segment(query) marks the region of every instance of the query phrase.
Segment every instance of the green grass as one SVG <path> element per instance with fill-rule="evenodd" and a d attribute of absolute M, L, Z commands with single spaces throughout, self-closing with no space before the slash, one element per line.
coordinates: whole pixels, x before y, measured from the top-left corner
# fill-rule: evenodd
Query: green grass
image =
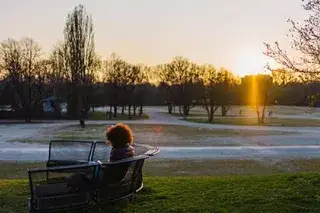
<path fill-rule="evenodd" d="M 120 202 L 108 207 L 93 208 L 88 212 L 120 212 L 127 213 L 131 212 L 144 213 L 154 212 L 161 213 L 181 213 L 186 212 L 207 213 L 252 213 L 271 213 L 320 212 L 320 175 L 315 173 L 305 173 L 303 174 L 277 175 L 263 176 L 245 176 L 223 177 L 145 177 L 144 183 L 145 187 L 138 195 L 135 201 L 131 203 L 125 202 Z M 2 180 L 0 183 L 0 212 L 7 213 L 15 213 L 26 212 L 27 206 L 28 188 L 28 184 L 26 180 Z"/>
<path fill-rule="evenodd" d="M 128 114 L 123 114 L 125 115 L 120 114 L 116 117 L 113 117 L 112 115 L 111 119 L 106 119 L 106 113 L 104 112 L 98 111 L 94 111 L 96 112 L 91 112 L 89 115 L 89 120 L 129 120 L 129 118 Z M 143 114 L 140 116 L 137 114 L 136 116 L 132 116 L 130 120 L 142 120 L 149 119 L 149 116 L 147 114 Z"/>
<path fill-rule="evenodd" d="M 256 125 L 265 126 L 274 126 L 295 127 L 320 127 L 320 120 L 316 119 L 302 119 L 280 118 L 266 118 L 264 124 L 259 124 L 256 118 L 234 117 L 215 117 L 212 123 L 215 124 L 237 125 L 241 125 L 258 126 Z M 202 123 L 208 123 L 208 119 L 202 118 L 187 118 L 186 120 L 191 122 Z"/>
<path fill-rule="evenodd" d="M 14 162 L 0 161 L 0 179 L 16 179 L 27 178 L 27 169 L 36 168 L 43 168 L 45 167 L 45 163 L 43 162 L 24 162 L 18 161 L 20 162 Z"/>
<path fill-rule="evenodd" d="M 240 175 L 256 175 L 279 174 L 285 174 L 305 172 L 320 172 L 320 159 L 298 159 L 274 160 L 270 159 L 260 160 L 230 159 L 226 160 L 220 159 L 222 160 L 174 160 L 150 159 L 145 162 L 143 172 L 144 170 L 144 175 L 151 176 L 210 176 L 214 175 L 217 176 Z M 22 179 L 27 178 L 26 170 L 32 168 L 45 168 L 45 162 L 14 162 L 0 161 L 0 179 Z"/>
<path fill-rule="evenodd" d="M 233 159 L 209 160 L 208 159 L 202 160 L 163 160 L 151 159 L 146 162 L 144 169 L 144 173 L 149 176 L 210 176 L 243 175 L 282 174 L 305 172 L 320 172 L 320 166 L 319 168 L 320 159 L 303 159 L 281 160 L 274 160 L 270 159 L 260 160 Z"/>

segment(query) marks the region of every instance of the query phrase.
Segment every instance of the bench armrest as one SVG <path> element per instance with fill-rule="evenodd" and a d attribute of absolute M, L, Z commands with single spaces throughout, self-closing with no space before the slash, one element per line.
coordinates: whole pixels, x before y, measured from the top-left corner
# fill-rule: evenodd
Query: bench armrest
<path fill-rule="evenodd" d="M 104 165 L 115 165 L 125 163 L 127 163 L 139 160 L 144 160 L 150 157 L 147 155 L 141 155 L 139 156 L 134 156 L 129 158 L 121 159 L 123 160 L 112 161 L 106 162 L 101 164 Z"/>

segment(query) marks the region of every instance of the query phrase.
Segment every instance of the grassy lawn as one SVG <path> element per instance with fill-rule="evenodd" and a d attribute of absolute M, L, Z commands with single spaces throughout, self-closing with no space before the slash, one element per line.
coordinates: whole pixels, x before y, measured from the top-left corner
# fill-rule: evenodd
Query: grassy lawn
<path fill-rule="evenodd" d="M 98 111 L 94 111 L 96 112 L 91 112 L 89 115 L 89 120 L 129 120 L 129 115 L 127 114 L 122 115 L 120 114 L 119 113 L 117 117 L 113 117 L 112 115 L 111 119 L 106 119 L 106 113 L 104 112 Z M 131 119 L 132 120 L 142 120 L 149 119 L 149 116 L 146 114 L 142 114 L 140 117 L 138 114 L 136 116 L 132 116 Z"/>
<path fill-rule="evenodd" d="M 285 106 L 275 105 L 273 106 L 268 106 L 266 110 L 267 113 L 269 111 L 267 110 L 272 110 L 274 114 L 285 115 L 306 115 L 308 111 L 312 110 L 316 114 L 320 112 L 320 109 L 312 109 L 308 107 L 294 106 Z M 241 110 L 243 115 L 250 116 L 255 116 L 256 114 L 255 110 L 253 107 L 249 106 L 231 106 L 230 110 L 228 111 L 228 115 L 239 115 L 240 110 Z M 206 112 L 204 108 L 200 106 L 193 107 L 190 111 L 191 114 L 201 114 L 206 115 Z M 221 115 L 221 108 L 217 108 L 219 109 L 215 112 L 215 115 Z M 177 109 L 179 108 L 176 108 L 176 112 L 180 112 Z"/>
<path fill-rule="evenodd" d="M 320 120 L 314 119 L 302 119 L 280 118 L 276 118 L 270 117 L 272 118 L 266 118 L 264 124 L 260 124 L 260 125 L 267 126 L 275 126 L 294 127 L 320 127 Z M 256 118 L 234 117 L 215 117 L 213 121 L 213 124 L 217 124 L 238 125 L 247 125 L 254 126 L 259 125 Z M 205 118 L 187 118 L 186 120 L 191 122 L 202 123 L 208 123 L 208 120 Z"/>
<path fill-rule="evenodd" d="M 144 213 L 153 212 L 162 213 L 194 212 L 223 213 L 227 212 L 236 213 L 257 213 L 261 212 L 266 213 L 320 212 L 320 175 L 315 173 L 305 173 L 303 174 L 271 175 L 265 176 L 245 176 L 221 177 L 145 177 L 144 183 L 145 187 L 138 195 L 135 201 L 131 203 L 123 201 L 112 205 L 108 207 L 102 206 L 93 208 L 88 212 L 122 212 L 127 213 L 131 212 Z M 0 181 L 0 212 L 7 213 L 15 213 L 26 212 L 27 206 L 27 198 L 29 194 L 27 180 L 4 180 Z"/>
<path fill-rule="evenodd" d="M 296 134 L 293 132 L 284 132 L 269 130 L 240 130 L 218 129 L 199 128 L 186 126 L 174 125 L 152 124 L 130 124 L 129 126 L 132 128 L 134 135 L 135 142 L 139 143 L 143 143 L 160 146 L 209 146 L 232 145 L 239 145 L 236 139 L 234 143 L 229 140 L 227 144 L 223 139 L 227 139 L 229 137 L 243 137 L 241 138 L 257 136 L 280 135 Z M 41 143 L 46 143 L 52 139 L 84 140 L 105 140 L 105 133 L 107 125 L 95 124 L 87 124 L 86 128 L 82 128 L 77 125 L 72 125 L 58 129 L 49 129 L 42 134 L 31 138 L 17 138 L 10 140 L 10 142 Z"/>
<path fill-rule="evenodd" d="M 0 161 L 0 179 L 16 179 L 27 178 L 27 169 L 36 168 L 45 168 L 45 162 L 14 162 Z"/>
<path fill-rule="evenodd" d="M 149 176 L 210 176 L 247 175 L 283 174 L 306 172 L 320 172 L 320 159 L 288 159 L 275 161 L 271 159 L 267 159 L 262 161 L 254 160 L 237 159 L 219 160 L 165 160 L 151 159 L 146 162 L 144 169 L 144 173 Z"/>
<path fill-rule="evenodd" d="M 128 114 L 121 115 L 121 112 L 117 117 L 113 117 L 112 115 L 111 119 L 106 119 L 106 115 L 105 112 L 97 111 L 93 112 L 90 112 L 87 120 L 129 120 L 129 118 Z M 26 122 L 24 120 L 20 119 L 8 119 L 10 120 L 5 120 L 1 121 L 0 119 L 0 124 L 26 124 Z M 142 114 L 141 116 L 137 115 L 136 116 L 132 116 L 130 120 L 144 120 L 149 119 L 149 116 L 146 114 Z M 34 119 L 30 122 L 33 123 L 51 123 L 52 121 L 44 119 L 45 120 Z M 78 119 L 70 119 L 73 120 L 78 121 Z M 67 116 L 65 119 L 68 120 Z"/>
<path fill-rule="evenodd" d="M 320 172 L 320 159 L 303 159 L 279 160 L 275 161 L 271 159 L 267 159 L 263 161 L 253 160 L 231 159 L 227 160 L 172 160 L 150 159 L 145 162 L 143 171 L 144 175 L 151 176 L 212 176 L 249 175 L 284 174 L 306 172 Z M 26 170 L 32 168 L 45 168 L 45 162 L 14 162 L 0 161 L 0 179 L 22 179 L 27 178 Z"/>
<path fill-rule="evenodd" d="M 245 130 L 233 130 L 217 129 L 197 128 L 185 126 L 172 125 L 144 124 L 130 124 L 134 134 L 135 141 L 141 143 L 146 143 L 151 145 L 164 146 L 204 146 L 225 145 L 222 140 L 217 140 L 221 137 L 230 137 L 234 136 L 241 137 L 247 137 L 267 135 L 278 135 L 291 134 L 277 131 L 267 131 Z M 105 133 L 106 125 L 86 125 L 88 126 L 84 129 L 77 126 L 72 126 L 68 128 L 55 132 L 52 138 L 61 139 L 82 139 L 101 140 L 105 140 Z M 236 143 L 227 145 L 237 145 Z"/>
<path fill-rule="evenodd" d="M 266 115 L 270 109 L 271 110 L 272 110 L 274 114 L 279 115 L 309 115 L 308 112 L 312 111 L 313 112 L 311 115 L 316 116 L 320 116 L 320 110 L 318 107 L 317 109 L 313 108 L 297 106 L 268 106 L 266 110 Z M 249 106 L 231 106 L 230 110 L 229 110 L 227 115 L 232 117 L 237 116 L 241 116 L 248 117 L 256 116 L 256 112 L 254 108 Z M 190 113 L 188 117 L 205 117 L 207 116 L 207 112 L 204 108 L 200 106 L 195 106 L 197 107 L 192 108 L 189 113 Z M 178 108 L 177 107 L 175 113 L 171 114 L 174 116 L 182 117 L 182 116 L 179 112 Z M 221 108 L 218 108 L 215 113 L 215 116 L 221 116 Z M 241 111 L 241 115 L 240 115 L 240 111 Z M 168 114 L 167 112 L 164 113 Z"/>

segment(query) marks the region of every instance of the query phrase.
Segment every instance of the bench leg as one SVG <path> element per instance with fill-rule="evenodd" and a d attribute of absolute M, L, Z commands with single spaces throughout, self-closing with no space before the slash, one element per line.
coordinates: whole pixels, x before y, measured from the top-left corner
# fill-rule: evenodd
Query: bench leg
<path fill-rule="evenodd" d="M 31 200 L 32 199 L 28 198 L 28 211 L 29 213 L 33 213 L 33 211 L 31 205 Z"/>
<path fill-rule="evenodd" d="M 129 198 L 130 203 L 131 202 L 134 201 L 135 197 L 136 199 L 136 194 L 132 194 Z"/>

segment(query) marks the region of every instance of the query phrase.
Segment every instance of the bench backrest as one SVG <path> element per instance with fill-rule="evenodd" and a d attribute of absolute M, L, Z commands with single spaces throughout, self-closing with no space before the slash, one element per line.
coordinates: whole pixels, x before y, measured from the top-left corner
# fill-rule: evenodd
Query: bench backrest
<path fill-rule="evenodd" d="M 51 140 L 49 146 L 49 154 L 47 163 L 47 167 L 58 166 L 69 165 L 73 165 L 77 164 L 86 163 L 90 160 L 92 152 L 94 145 L 95 141 L 87 141 L 65 140 Z"/>
<path fill-rule="evenodd" d="M 95 161 L 100 160 L 98 161 L 104 162 L 108 161 L 110 157 L 110 151 L 111 147 L 108 145 L 107 145 L 105 141 L 95 141 L 93 145 L 92 150 L 90 161 Z M 154 147 L 142 144 L 134 143 L 133 147 L 134 147 L 136 156 L 140 156 L 144 155 L 151 156 L 157 155 L 159 153 L 159 149 Z"/>
<path fill-rule="evenodd" d="M 142 169 L 144 162 L 144 160 L 148 158 L 148 156 L 138 156 L 118 161 L 112 162 L 103 163 L 100 168 L 99 178 L 97 186 L 97 191 L 98 191 L 96 199 L 97 202 L 109 202 L 133 195 L 136 191 L 142 187 Z"/>

